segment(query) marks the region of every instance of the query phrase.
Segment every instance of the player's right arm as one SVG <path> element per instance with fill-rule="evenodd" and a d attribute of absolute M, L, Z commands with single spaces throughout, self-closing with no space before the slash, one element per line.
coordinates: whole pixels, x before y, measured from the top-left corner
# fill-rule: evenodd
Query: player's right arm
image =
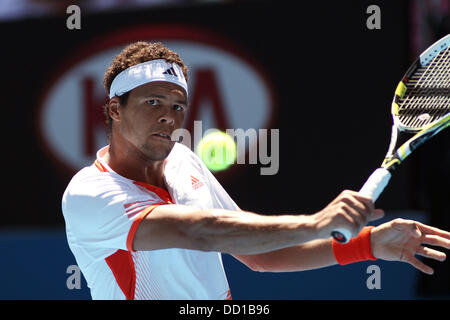
<path fill-rule="evenodd" d="M 309 215 L 263 215 L 245 211 L 235 211 L 219 209 L 203 210 L 191 206 L 173 205 L 161 205 L 156 207 L 142 221 L 139 225 L 133 239 L 133 250 L 153 250 L 171 248 L 179 248 L 220 252 L 232 254 L 255 254 L 267 252 L 293 246 L 316 239 L 329 238 L 330 232 L 336 227 L 345 227 L 352 231 L 352 235 L 357 235 L 363 226 L 367 223 L 374 212 L 374 206 L 370 198 L 365 197 L 353 191 L 344 191 L 325 208 L 315 214 Z"/>

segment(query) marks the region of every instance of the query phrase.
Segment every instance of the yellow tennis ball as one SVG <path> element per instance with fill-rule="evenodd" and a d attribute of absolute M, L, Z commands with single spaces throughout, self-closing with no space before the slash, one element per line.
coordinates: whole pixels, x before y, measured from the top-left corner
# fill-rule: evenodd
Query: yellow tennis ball
<path fill-rule="evenodd" d="M 227 169 L 231 165 L 233 164 L 236 159 L 237 153 L 237 149 L 236 144 L 234 140 L 231 136 L 226 133 L 222 131 L 215 131 L 206 135 L 202 138 L 197 146 L 196 152 L 197 154 L 211 171 L 219 171 Z"/>

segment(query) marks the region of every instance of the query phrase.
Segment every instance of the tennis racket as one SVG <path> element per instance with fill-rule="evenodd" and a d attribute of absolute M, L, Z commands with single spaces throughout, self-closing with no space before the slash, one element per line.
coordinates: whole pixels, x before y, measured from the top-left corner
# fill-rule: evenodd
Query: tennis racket
<path fill-rule="evenodd" d="M 395 169 L 417 148 L 425 142 L 450 125 L 450 34 L 435 43 L 422 53 L 418 59 L 411 65 L 396 88 L 391 108 L 393 122 L 391 140 L 386 156 L 380 167 L 373 172 L 359 192 L 364 195 L 370 197 L 375 202 L 387 185 Z M 351 232 L 346 229 L 340 228 L 332 231 L 331 235 L 337 242 L 346 243 L 351 239 Z"/>

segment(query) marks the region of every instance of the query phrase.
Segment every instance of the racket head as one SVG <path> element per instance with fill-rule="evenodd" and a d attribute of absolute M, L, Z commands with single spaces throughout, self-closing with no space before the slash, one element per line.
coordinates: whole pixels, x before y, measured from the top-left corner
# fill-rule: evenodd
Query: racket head
<path fill-rule="evenodd" d="M 393 170 L 413 151 L 424 142 L 442 130 L 449 126 L 450 112 L 450 33 L 435 43 L 422 53 L 418 59 L 413 63 L 397 86 L 391 108 L 393 123 L 391 142 L 386 156 L 381 167 Z"/>
<path fill-rule="evenodd" d="M 399 130 L 414 133 L 422 130 L 431 124 L 436 122 L 450 112 L 450 33 L 435 43 L 422 53 L 418 59 L 413 63 L 399 83 L 395 92 L 391 110 L 394 123 Z"/>

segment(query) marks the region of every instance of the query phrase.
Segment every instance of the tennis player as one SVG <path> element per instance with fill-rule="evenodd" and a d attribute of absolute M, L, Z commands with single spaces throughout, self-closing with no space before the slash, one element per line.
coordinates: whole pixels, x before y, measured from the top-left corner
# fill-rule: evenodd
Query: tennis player
<path fill-rule="evenodd" d="M 188 70 L 179 55 L 159 43 L 136 42 L 130 45 L 117 55 L 105 73 L 104 85 L 110 99 L 105 108 L 108 125 L 109 144 L 98 151 L 95 162 L 77 173 L 70 182 L 63 196 L 62 205 L 68 242 L 77 262 L 87 281 L 93 299 L 230 299 L 231 295 L 221 260 L 221 253 L 229 253 L 252 270 L 278 272 L 299 271 L 366 260 L 380 259 L 407 262 L 424 273 L 432 274 L 434 270 L 415 257 L 419 255 L 441 261 L 445 259 L 445 253 L 424 246 L 425 243 L 450 249 L 450 233 L 410 220 L 397 219 L 376 227 L 364 227 L 367 222 L 383 216 L 383 211 L 375 208 L 371 199 L 349 190 L 344 191 L 319 212 L 308 215 L 265 215 L 241 210 L 196 155 L 183 145 L 170 139 L 174 130 L 181 128 L 188 109 Z M 352 231 L 353 239 L 347 244 L 336 243 L 329 235 L 335 228 L 346 228 Z"/>

